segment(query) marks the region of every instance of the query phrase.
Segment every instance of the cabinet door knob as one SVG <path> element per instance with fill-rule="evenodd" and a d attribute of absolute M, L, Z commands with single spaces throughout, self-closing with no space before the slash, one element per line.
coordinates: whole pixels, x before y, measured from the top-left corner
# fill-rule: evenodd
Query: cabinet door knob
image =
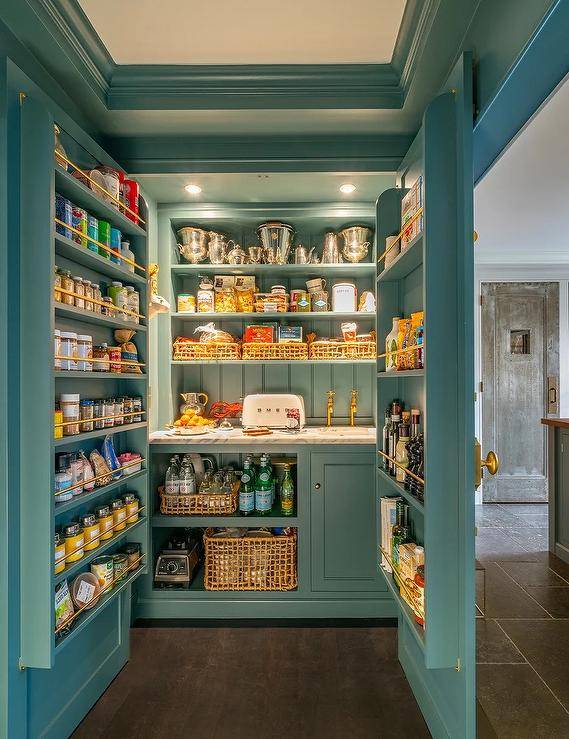
<path fill-rule="evenodd" d="M 321 486 L 321 484 L 317 482 L 317 483 L 314 484 L 315 491 L 316 490 L 320 490 Z"/>

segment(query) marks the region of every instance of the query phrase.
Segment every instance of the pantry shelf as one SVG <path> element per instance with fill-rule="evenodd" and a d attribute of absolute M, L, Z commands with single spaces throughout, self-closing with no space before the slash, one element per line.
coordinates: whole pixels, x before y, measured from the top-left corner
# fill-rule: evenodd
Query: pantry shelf
<path fill-rule="evenodd" d="M 139 472 L 124 476 L 120 479 L 108 485 L 101 486 L 90 492 L 74 496 L 72 500 L 55 504 L 55 515 L 57 516 L 70 511 L 86 503 L 94 500 L 101 496 L 118 488 L 122 485 L 128 484 L 132 481 L 147 475 L 147 470 L 144 469 Z"/>
<path fill-rule="evenodd" d="M 287 364 L 294 365 L 319 365 L 323 366 L 332 365 L 368 365 L 376 363 L 376 359 L 348 359 L 326 360 L 317 359 L 313 360 L 236 360 L 171 360 L 171 366 L 198 365 L 219 365 L 223 366 L 230 365 L 244 365 L 248 366 L 257 365 L 283 365 Z"/>
<path fill-rule="evenodd" d="M 97 548 L 88 552 L 79 560 L 66 567 L 62 572 L 54 576 L 54 584 L 56 585 L 63 580 L 76 574 L 92 561 L 113 547 L 119 542 L 123 541 L 131 532 L 143 524 L 146 520 L 146 516 L 140 515 L 139 520 L 128 526 L 122 531 L 118 532 L 110 539 L 105 541 L 101 541 Z"/>
<path fill-rule="evenodd" d="M 105 379 L 128 380 L 141 380 L 146 381 L 149 376 L 145 373 L 123 373 L 90 371 L 68 370 L 53 370 L 54 378 L 93 379 Z"/>
<path fill-rule="evenodd" d="M 324 275 L 332 275 L 336 277 L 351 277 L 355 275 L 376 274 L 376 264 L 367 262 L 360 263 L 324 264 L 311 264 L 307 265 L 297 264 L 286 264 L 282 265 L 272 264 L 217 265 L 211 264 L 171 264 L 171 273 L 181 275 L 197 275 L 206 273 L 232 275 L 263 275 L 267 276 L 276 275 L 285 276 L 289 274 L 293 276 L 320 277 Z"/>
<path fill-rule="evenodd" d="M 146 237 L 146 231 L 124 215 L 118 211 L 118 209 L 104 201 L 90 189 L 77 179 L 60 167 L 55 164 L 55 186 L 56 192 L 68 198 L 73 204 L 81 207 L 99 218 L 110 221 L 111 225 L 119 228 L 123 234 Z"/>
<path fill-rule="evenodd" d="M 384 577 L 389 590 L 390 590 L 399 609 L 409 628 L 421 650 L 425 650 L 425 631 L 415 620 L 413 611 L 400 595 L 399 590 L 394 581 L 392 575 L 379 565 L 380 571 Z"/>
<path fill-rule="evenodd" d="M 58 638 L 56 642 L 55 651 L 56 655 L 66 646 L 108 605 L 119 596 L 119 594 L 132 584 L 139 576 L 147 571 L 147 565 L 144 563 L 135 570 L 118 585 L 114 586 L 108 593 L 102 596 L 96 605 L 92 608 L 83 612 L 79 617 L 71 631 L 67 634 Z"/>
<path fill-rule="evenodd" d="M 424 504 L 421 502 L 404 488 L 401 484 L 391 477 L 389 474 L 385 473 L 382 469 L 378 468 L 378 474 L 381 480 L 388 484 L 394 492 L 402 497 L 413 507 L 424 515 Z"/>
<path fill-rule="evenodd" d="M 59 317 L 76 320 L 84 323 L 107 326 L 114 328 L 122 328 L 129 329 L 140 332 L 147 332 L 147 326 L 145 325 L 119 319 L 108 317 L 92 311 L 87 311 L 57 302 L 54 302 L 55 317 Z"/>
<path fill-rule="evenodd" d="M 377 373 L 378 380 L 392 379 L 396 379 L 414 377 L 425 377 L 425 369 L 417 369 L 415 370 L 396 371 L 388 372 L 382 371 Z"/>
<path fill-rule="evenodd" d="M 106 428 L 78 434 L 70 436 L 64 436 L 63 438 L 54 440 L 54 446 L 59 447 L 72 444 L 86 440 L 112 434 L 131 431 L 148 427 L 148 422 L 135 422 L 137 423 L 126 424 Z"/>
<path fill-rule="evenodd" d="M 155 514 L 152 517 L 151 523 L 153 528 L 188 527 L 210 527 L 263 525 L 273 527 L 278 527 L 291 526 L 300 527 L 298 516 L 241 516 L 237 515 L 225 516 L 176 516 Z"/>
<path fill-rule="evenodd" d="M 410 242 L 406 249 L 385 269 L 377 276 L 377 282 L 392 281 L 400 280 L 406 277 L 413 271 L 423 263 L 423 235 L 421 232 L 414 240 Z"/>
<path fill-rule="evenodd" d="M 263 313 L 255 312 L 231 313 L 209 312 L 196 313 L 176 312 L 171 313 L 171 317 L 192 321 L 198 321 L 206 318 L 215 319 L 219 321 L 240 319 L 247 320 L 268 320 L 273 321 L 284 318 L 293 318 L 296 320 L 308 319 L 329 320 L 352 318 L 372 321 L 376 321 L 376 314 L 369 312 L 336 312 L 330 311 L 312 312 L 267 312 Z"/>
<path fill-rule="evenodd" d="M 300 597 L 298 588 L 291 590 L 250 590 L 244 591 L 238 590 L 216 591 L 206 590 L 204 584 L 205 567 L 201 565 L 188 589 L 166 589 L 153 587 L 152 592 L 154 598 L 161 599 L 184 601 L 193 599 L 207 601 L 222 601 L 226 600 L 233 601 L 237 598 L 242 601 L 277 600 L 284 598 L 295 598 Z"/>
<path fill-rule="evenodd" d="M 112 279 L 118 279 L 127 283 L 146 285 L 148 280 L 144 277 L 129 271 L 120 266 L 115 263 L 82 246 L 62 235 L 54 231 L 55 247 L 55 254 L 82 265 Z"/>

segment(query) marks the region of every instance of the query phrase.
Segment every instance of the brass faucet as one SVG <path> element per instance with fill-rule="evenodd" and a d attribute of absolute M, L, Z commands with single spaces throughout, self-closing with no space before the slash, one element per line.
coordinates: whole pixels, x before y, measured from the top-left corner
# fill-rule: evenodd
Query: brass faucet
<path fill-rule="evenodd" d="M 355 426 L 355 416 L 357 412 L 357 408 L 358 392 L 356 389 L 352 389 L 351 393 L 350 406 L 350 426 Z"/>
<path fill-rule="evenodd" d="M 330 427 L 332 424 L 332 417 L 334 410 L 334 401 L 335 391 L 329 390 L 327 393 L 327 427 Z"/>

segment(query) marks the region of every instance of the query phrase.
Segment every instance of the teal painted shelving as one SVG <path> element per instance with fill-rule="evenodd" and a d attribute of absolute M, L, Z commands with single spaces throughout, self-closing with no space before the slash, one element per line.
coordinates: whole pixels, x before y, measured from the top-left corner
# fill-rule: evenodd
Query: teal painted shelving
<path fill-rule="evenodd" d="M 409 370 L 394 372 L 388 372 L 382 371 L 377 373 L 378 380 L 388 380 L 405 378 L 418 377 L 425 377 L 425 369 L 418 369 L 416 370 Z"/>
<path fill-rule="evenodd" d="M 377 280 L 378 282 L 395 281 L 403 279 L 423 263 L 423 235 L 422 233 L 417 236 L 399 256 L 390 264 L 388 268 L 379 273 Z"/>
<path fill-rule="evenodd" d="M 174 275 L 188 275 L 211 274 L 272 276 L 277 274 L 281 277 L 292 276 L 311 276 L 316 277 L 330 275 L 336 277 L 348 277 L 356 275 L 376 274 L 376 264 L 369 262 L 362 262 L 354 264 L 345 263 L 341 264 L 314 264 L 306 265 L 288 264 L 284 265 L 270 264 L 221 265 L 203 264 L 171 264 L 171 270 Z"/>
<path fill-rule="evenodd" d="M 225 516 L 185 516 L 153 515 L 151 523 L 152 527 L 157 528 L 184 527 L 208 527 L 237 526 L 258 527 L 262 526 L 277 527 L 290 526 L 299 527 L 299 520 L 297 516 L 289 516 L 285 517 L 277 515 L 265 516 L 248 516 L 246 517 L 237 515 Z"/>
<path fill-rule="evenodd" d="M 379 568 L 392 595 L 403 617 L 410 627 L 410 630 L 421 650 L 425 650 L 425 632 L 421 626 L 416 622 L 413 611 L 403 599 L 400 594 L 391 574 L 385 571 L 380 565 Z"/>
<path fill-rule="evenodd" d="M 58 233 L 54 229 L 55 249 L 55 254 L 77 263 L 111 279 L 119 280 L 128 283 L 146 285 L 147 281 L 145 276 L 130 271 L 91 250 L 80 245 Z"/>
<path fill-rule="evenodd" d="M 399 483 L 381 469 L 378 467 L 378 474 L 381 480 L 390 486 L 391 490 L 398 495 L 405 499 L 405 501 L 419 512 L 424 513 L 424 504 L 412 495 Z"/>
<path fill-rule="evenodd" d="M 146 373 L 126 373 L 104 372 L 70 370 L 53 370 L 53 374 L 56 379 L 65 379 L 69 378 L 78 379 L 103 379 L 126 380 L 138 380 L 147 381 L 148 377 Z"/>
<path fill-rule="evenodd" d="M 189 360 L 183 361 L 175 360 L 171 360 L 171 366 L 198 365 L 218 365 L 222 366 L 233 365 L 243 365 L 247 366 L 260 365 L 319 365 L 323 366 L 332 365 L 354 365 L 354 366 L 375 364 L 376 359 L 361 359 L 357 360 L 349 359 L 325 360 L 312 360 L 307 360 L 210 360 Z"/>
<path fill-rule="evenodd" d="M 376 321 L 376 313 L 354 311 L 356 312 L 338 312 L 326 311 L 324 312 L 288 312 L 260 313 L 256 312 L 238 313 L 183 313 L 175 312 L 171 313 L 171 317 L 184 320 L 193 321 L 200 321 L 206 318 L 219 321 L 240 319 L 247 320 L 266 320 L 273 321 L 285 318 L 292 318 L 296 320 L 314 319 L 319 320 L 337 320 L 350 318 L 361 320 Z"/>
<path fill-rule="evenodd" d="M 119 328 L 130 329 L 139 332 L 147 332 L 147 327 L 143 324 L 137 324 L 132 322 L 110 317 L 104 316 L 98 313 L 81 309 L 55 302 L 54 304 L 55 316 L 67 319 L 71 319 L 85 323 L 96 325 L 106 326 L 112 328 Z"/>
<path fill-rule="evenodd" d="M 74 496 L 72 500 L 60 503 L 55 503 L 55 515 L 57 516 L 75 509 L 87 502 L 91 502 L 104 495 L 122 486 L 147 475 L 147 469 L 142 469 L 141 471 L 124 477 L 110 484 L 96 488 L 93 491 Z"/>
<path fill-rule="evenodd" d="M 66 436 L 60 439 L 55 439 L 53 443 L 55 447 L 60 447 L 73 444 L 81 441 L 104 436 L 108 434 L 114 434 L 138 429 L 147 427 L 147 422 L 139 422 L 95 430 L 90 432 L 85 432 L 71 436 Z"/>
<path fill-rule="evenodd" d="M 118 209 L 101 199 L 97 194 L 59 166 L 55 166 L 55 186 L 56 192 L 68 198 L 74 205 L 78 205 L 99 218 L 110 221 L 111 225 L 120 229 L 122 233 L 137 236 L 146 236 L 146 231 L 117 210 Z"/>

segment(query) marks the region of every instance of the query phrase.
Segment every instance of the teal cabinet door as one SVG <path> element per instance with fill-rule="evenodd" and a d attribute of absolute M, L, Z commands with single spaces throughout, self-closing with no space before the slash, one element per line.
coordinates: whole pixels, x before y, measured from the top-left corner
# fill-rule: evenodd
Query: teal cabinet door
<path fill-rule="evenodd" d="M 375 460 L 373 452 L 339 452 L 319 452 L 311 454 L 311 542 L 312 590 L 322 592 L 364 592 L 380 590 L 380 582 L 377 570 L 377 539 L 375 505 Z"/>

